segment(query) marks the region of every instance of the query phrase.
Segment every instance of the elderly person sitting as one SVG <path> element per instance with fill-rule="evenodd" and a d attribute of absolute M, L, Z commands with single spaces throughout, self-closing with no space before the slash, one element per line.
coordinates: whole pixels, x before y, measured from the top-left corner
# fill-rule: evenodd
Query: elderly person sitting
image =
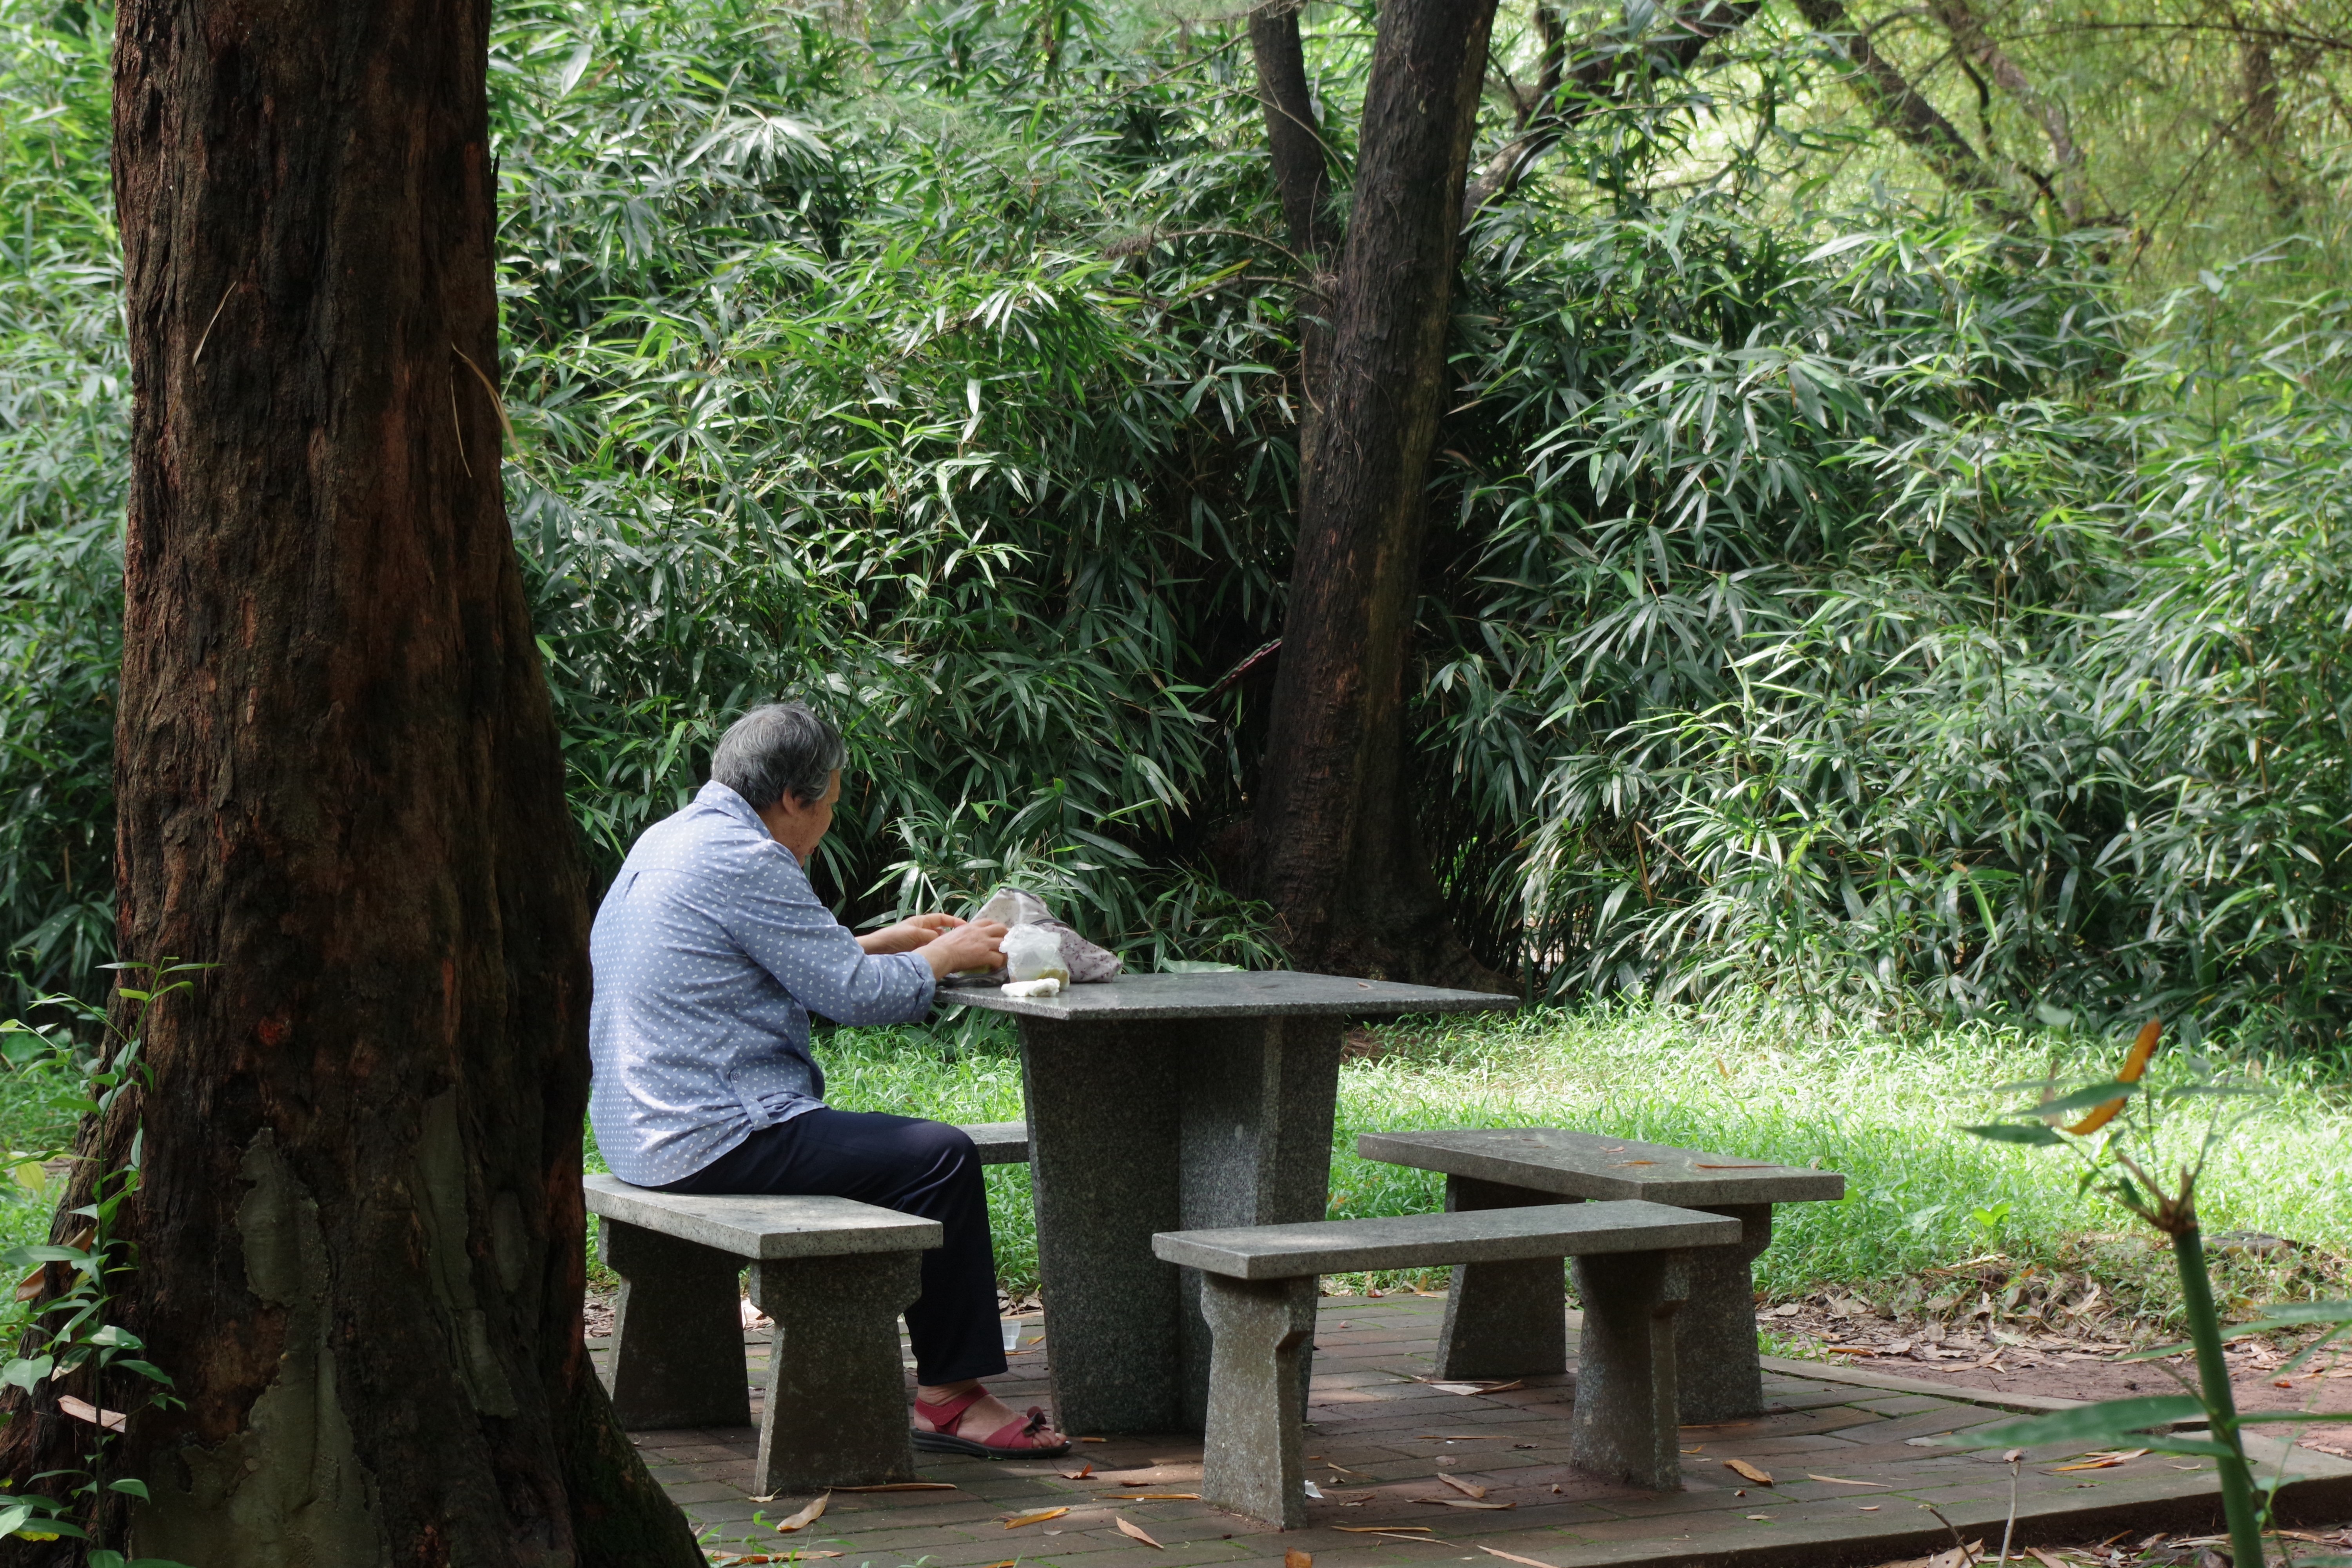
<path fill-rule="evenodd" d="M 929 913 L 859 937 L 840 925 L 816 897 L 803 868 L 830 826 L 846 752 L 838 732 L 801 703 L 756 708 L 728 730 L 712 756 L 711 779 L 687 807 L 645 832 L 614 881 L 593 926 L 592 1124 L 612 1173 L 629 1184 L 676 1193 L 831 1194 L 940 1221 L 945 1242 L 922 1257 L 920 1298 L 905 1313 L 918 1369 L 914 1441 L 919 1448 L 999 1457 L 1058 1455 L 1068 1448 L 1038 1407 L 1019 1415 L 988 1394 L 978 1380 L 1005 1371 L 982 1172 L 970 1139 L 955 1127 L 897 1115 L 840 1111 L 824 1103 L 824 1073 L 809 1053 L 811 1011 L 851 1026 L 909 1021 L 926 1015 L 940 980 L 955 970 L 1001 967 L 1004 926 Z"/>

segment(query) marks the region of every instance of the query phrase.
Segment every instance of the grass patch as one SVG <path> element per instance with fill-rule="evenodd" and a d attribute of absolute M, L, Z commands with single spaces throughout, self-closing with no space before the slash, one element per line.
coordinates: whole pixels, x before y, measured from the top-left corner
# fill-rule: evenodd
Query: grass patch
<path fill-rule="evenodd" d="M 2112 1204 L 2074 1190 L 2071 1168 L 2045 1155 L 1982 1142 L 1955 1131 L 2000 1108 L 1986 1089 L 2046 1070 L 2054 1039 L 2039 1029 L 1983 1023 L 1891 1034 L 1832 1012 L 1799 1016 L 1761 1004 L 1707 1011 L 1636 1006 L 1536 1011 L 1503 1019 L 1413 1020 L 1370 1031 L 1381 1055 L 1347 1062 L 1341 1074 L 1329 1210 L 1336 1218 L 1404 1214 L 1440 1206 L 1442 1178 L 1360 1160 L 1356 1134 L 1380 1129 L 1555 1124 L 1842 1172 L 1849 1180 L 1844 1202 L 1785 1205 L 1757 1275 L 1761 1293 L 1779 1301 L 1832 1289 L 1907 1307 L 1935 1289 L 1934 1272 L 1999 1254 L 2001 1274 L 2095 1279 L 2151 1332 L 2174 1306 L 2168 1262 Z M 2315 1250 L 2221 1263 L 2223 1294 L 2241 1302 L 2346 1292 L 2343 1259 L 2352 1244 L 2352 1100 L 2341 1079 L 2312 1063 L 2249 1063 L 2277 1092 L 2213 1161 L 2201 1192 L 2205 1227 L 2288 1237 Z M 966 1122 L 1017 1120 L 1024 1110 L 1017 1046 L 1009 1022 L 991 1014 L 931 1026 L 834 1030 L 818 1042 L 834 1105 Z M 71 1137 L 73 1117 L 58 1107 L 72 1086 L 54 1071 L 0 1071 L 0 1147 L 49 1150 Z M 1002 1283 L 1017 1295 L 1035 1290 L 1038 1271 L 1027 1167 L 1009 1165 L 986 1174 Z M 40 1238 L 48 1223 L 45 1195 L 0 1183 L 0 1246 Z M 2110 1048 L 2073 1045 L 2061 1073 L 2089 1070 Z M 591 1232 L 591 1281 L 610 1288 Z M 588 1168 L 604 1169 L 590 1133 Z"/>
<path fill-rule="evenodd" d="M 2088 1071 L 2110 1052 L 2104 1043 L 2069 1045 L 2037 1028 L 1980 1023 L 1893 1035 L 1829 1012 L 1801 1016 L 1761 1004 L 1710 1010 L 1625 1006 L 1535 1011 L 1505 1019 L 1412 1020 L 1370 1032 L 1384 1054 L 1344 1065 L 1340 1081 L 1329 1212 L 1337 1218 L 1394 1215 L 1440 1207 L 1443 1178 L 1357 1158 L 1356 1134 L 1379 1129 L 1553 1124 L 1843 1172 L 1849 1180 L 1845 1201 L 1783 1205 L 1757 1279 L 1767 1298 L 1790 1300 L 1831 1287 L 1878 1298 L 1930 1271 L 1999 1252 L 2014 1267 L 2095 1277 L 2152 1323 L 2169 1314 L 2169 1264 L 2109 1202 L 2074 1190 L 2072 1169 L 2043 1154 L 1986 1143 L 1955 1130 L 2014 1102 L 1985 1093 L 1993 1085 L 2045 1072 L 2057 1046 L 2062 1074 Z M 2254 1230 L 2312 1244 L 2322 1257 L 2228 1264 L 2231 1295 L 2278 1300 L 2343 1286 L 2339 1258 L 2352 1247 L 2352 1097 L 2315 1065 L 2250 1063 L 2278 1092 L 2210 1164 L 2202 1208 L 2207 1231 Z M 1013 1119 L 1021 1110 L 1017 1054 L 1009 1028 L 965 1028 L 951 1045 L 946 1029 L 837 1030 L 820 1046 L 835 1105 L 966 1121 Z M 989 1173 L 1000 1270 L 1007 1289 L 1034 1289 L 1036 1262 L 1025 1167 Z"/>

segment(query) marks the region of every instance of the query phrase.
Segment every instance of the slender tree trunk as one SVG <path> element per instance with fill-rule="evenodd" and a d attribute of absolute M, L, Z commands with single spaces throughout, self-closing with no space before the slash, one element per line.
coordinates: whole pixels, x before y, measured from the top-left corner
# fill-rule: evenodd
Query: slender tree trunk
<path fill-rule="evenodd" d="M 1489 154 L 1464 191 L 1460 220 L 1466 226 L 1487 204 L 1511 192 L 1529 167 L 1560 141 L 1569 128 L 1617 94 L 1622 83 L 1646 73 L 1686 70 L 1712 43 L 1744 26 L 1759 10 L 1759 0 L 1688 0 L 1634 48 L 1625 48 L 1626 34 L 1612 30 L 1587 41 L 1581 60 L 1571 69 L 1564 70 L 1568 51 L 1564 25 L 1548 5 L 1539 4 L 1535 13 L 1543 41 L 1535 97 L 1524 102 L 1512 135 Z"/>
<path fill-rule="evenodd" d="M 1946 185 L 1999 220 L 2014 221 L 2021 216 L 1997 174 L 1959 132 L 1910 82 L 1874 42 L 1868 30 L 1856 28 L 1841 0 L 1796 0 L 1797 9 L 1809 26 L 1824 37 L 1853 68 L 1845 79 L 1877 124 L 1892 132 L 1922 158 Z"/>
<path fill-rule="evenodd" d="M 2038 89 L 2011 58 L 1992 39 L 1983 21 L 1965 0 L 1930 0 L 1929 12 L 1949 35 L 1958 52 L 1999 84 L 2042 128 L 2053 152 L 2055 203 L 2069 227 L 2079 224 L 2083 216 L 2086 184 L 2082 151 L 2073 136 L 2069 116 L 2062 101 Z"/>
<path fill-rule="evenodd" d="M 1293 960 L 1307 967 L 1398 978 L 1474 979 L 1486 976 L 1450 931 L 1413 827 L 1404 770 L 1405 681 L 1424 525 L 1423 489 L 1446 380 L 1445 350 L 1460 205 L 1484 73 L 1495 0 L 1392 0 L 1382 7 L 1364 109 L 1351 221 L 1331 298 L 1332 346 L 1318 437 L 1311 450 L 1255 822 L 1257 893 L 1276 906 Z"/>
<path fill-rule="evenodd" d="M 136 397 L 117 772 L 121 950 L 219 965 L 149 1021 L 154 1083 L 138 1113 L 86 1134 L 86 1151 L 119 1161 L 142 1132 L 129 1317 L 186 1407 L 134 1415 L 121 1464 L 153 1490 L 132 1521 L 134 1550 L 199 1564 L 698 1564 L 689 1530 L 616 1429 L 582 1342 L 581 1124 L 587 1087 L 584 879 L 500 492 L 491 165 L 486 141 L 486 0 L 395 0 L 361 5 L 124 0 L 118 14 L 115 163 Z M 9 1455 L 37 1465 L 43 1436 Z"/>
<path fill-rule="evenodd" d="M 1328 210 L 1329 196 L 1328 163 L 1306 73 L 1297 5 L 1278 0 L 1251 15 L 1250 35 L 1273 169 L 1283 205 L 1290 246 L 1301 270 L 1301 293 L 1296 306 L 1300 348 L 1298 420 L 1302 510 L 1312 469 L 1312 451 L 1318 436 L 1330 342 L 1328 254 L 1336 246 Z"/>

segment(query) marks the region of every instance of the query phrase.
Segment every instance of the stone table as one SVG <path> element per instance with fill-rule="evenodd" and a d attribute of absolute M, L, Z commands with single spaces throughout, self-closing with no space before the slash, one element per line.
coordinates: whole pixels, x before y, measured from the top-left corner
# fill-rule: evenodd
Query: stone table
<path fill-rule="evenodd" d="M 1509 996 L 1295 972 L 1135 974 L 1042 998 L 1009 999 L 993 984 L 943 987 L 940 999 L 1014 1015 L 1021 1033 L 1041 1274 L 1048 1308 L 1057 1425 L 1076 1434 L 1202 1431 L 1207 1411 L 1211 1338 L 1200 1304 L 1200 1273 L 1156 1258 L 1154 1233 L 1318 1220 L 1326 1214 L 1341 1037 L 1349 1022 L 1415 1015 L 1514 1008 Z"/>

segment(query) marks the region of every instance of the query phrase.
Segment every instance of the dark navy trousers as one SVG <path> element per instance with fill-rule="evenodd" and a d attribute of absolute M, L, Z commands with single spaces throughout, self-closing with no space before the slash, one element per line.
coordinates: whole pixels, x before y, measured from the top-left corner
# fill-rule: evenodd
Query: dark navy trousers
<path fill-rule="evenodd" d="M 709 1165 L 660 1190 L 693 1194 L 754 1194 L 838 1196 L 940 1222 L 944 1245 L 921 1256 L 921 1295 L 905 1314 L 920 1384 L 935 1386 L 1006 1371 L 982 1169 L 970 1138 L 955 1126 L 887 1114 L 842 1111 L 828 1106 L 759 1130 Z"/>

